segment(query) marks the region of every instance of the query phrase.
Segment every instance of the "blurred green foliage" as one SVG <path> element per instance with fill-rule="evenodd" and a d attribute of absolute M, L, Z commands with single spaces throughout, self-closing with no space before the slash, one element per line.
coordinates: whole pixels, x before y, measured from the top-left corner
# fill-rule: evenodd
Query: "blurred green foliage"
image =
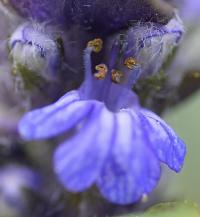
<path fill-rule="evenodd" d="M 200 212 L 199 208 L 195 204 L 187 202 L 173 202 L 169 203 L 162 203 L 154 206 L 145 212 L 145 214 L 137 215 L 128 215 L 122 217 L 200 217 Z"/>
<path fill-rule="evenodd" d="M 175 129 L 180 136 L 186 142 L 187 146 L 187 154 L 186 159 L 183 170 L 180 174 L 173 174 L 171 183 L 166 192 L 166 194 L 169 198 L 173 197 L 174 198 L 181 196 L 181 198 L 189 200 L 194 201 L 200 206 L 200 91 L 195 94 L 187 99 L 185 102 L 181 103 L 176 107 L 167 112 L 165 116 L 165 120 Z"/>

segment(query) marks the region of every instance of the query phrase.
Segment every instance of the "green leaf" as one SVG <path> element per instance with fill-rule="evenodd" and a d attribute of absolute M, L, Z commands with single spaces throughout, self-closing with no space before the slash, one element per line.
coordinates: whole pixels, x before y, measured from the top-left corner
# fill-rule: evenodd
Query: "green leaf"
<path fill-rule="evenodd" d="M 156 205 L 152 207 L 143 214 L 137 215 L 132 215 L 120 216 L 123 217 L 200 217 L 200 211 L 196 204 L 190 202 L 186 202 L 186 201 L 184 202 L 175 202 L 163 203 Z"/>

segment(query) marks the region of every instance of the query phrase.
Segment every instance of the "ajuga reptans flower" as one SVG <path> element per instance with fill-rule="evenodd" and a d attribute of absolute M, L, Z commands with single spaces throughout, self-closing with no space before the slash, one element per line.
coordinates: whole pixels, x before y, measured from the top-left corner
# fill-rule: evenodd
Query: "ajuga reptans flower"
<path fill-rule="evenodd" d="M 140 107 L 137 97 L 131 89 L 133 84 L 142 76 L 148 74 L 149 71 L 159 69 L 161 63 L 151 58 L 155 53 L 161 62 L 168 52 L 166 44 L 169 44 L 173 46 L 177 44 L 182 34 L 182 26 L 176 19 L 171 21 L 178 25 L 160 26 L 150 23 L 151 31 L 142 31 L 148 29 L 146 25 L 144 29 L 139 25 L 130 29 L 126 34 L 125 48 L 124 46 L 121 52 L 121 45 L 118 35 L 114 38 L 111 49 L 106 62 L 95 66 L 96 72 L 93 74 L 92 65 L 92 53 L 96 54 L 100 52 L 104 42 L 99 38 L 89 41 L 84 53 L 85 79 L 80 88 L 69 92 L 53 104 L 27 113 L 21 120 L 19 124 L 19 131 L 23 138 L 29 140 L 35 140 L 44 139 L 59 135 L 73 129 L 74 133 L 66 140 L 56 148 L 54 155 L 54 169 L 59 179 L 68 190 L 74 192 L 80 192 L 85 190 L 94 184 L 98 187 L 103 197 L 114 203 L 121 204 L 129 204 L 138 201 L 142 196 L 151 192 L 156 186 L 160 178 L 161 172 L 161 163 L 168 165 L 168 167 L 177 172 L 181 170 L 183 164 L 186 151 L 185 144 L 167 124 L 162 119 L 152 112 Z"/>

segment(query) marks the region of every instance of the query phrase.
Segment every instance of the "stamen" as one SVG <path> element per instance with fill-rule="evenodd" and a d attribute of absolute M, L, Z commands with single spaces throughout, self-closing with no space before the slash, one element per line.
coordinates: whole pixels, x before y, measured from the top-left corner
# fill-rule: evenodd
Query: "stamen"
<path fill-rule="evenodd" d="M 134 67 L 138 64 L 137 63 L 136 59 L 132 57 L 129 57 L 125 59 L 124 64 L 127 68 L 131 70 L 135 68 Z"/>
<path fill-rule="evenodd" d="M 104 79 L 106 76 L 108 71 L 108 67 L 104 64 L 100 64 L 98 65 L 94 68 L 98 71 L 94 74 L 95 78 L 96 78 L 100 80 Z"/>
<path fill-rule="evenodd" d="M 111 79 L 113 82 L 118 84 L 122 82 L 124 76 L 122 72 L 114 69 L 112 70 Z"/>
<path fill-rule="evenodd" d="M 87 47 L 93 48 L 92 49 L 92 51 L 96 53 L 98 53 L 102 50 L 103 44 L 103 43 L 102 39 L 98 38 L 93 40 L 92 40 L 88 42 Z"/>

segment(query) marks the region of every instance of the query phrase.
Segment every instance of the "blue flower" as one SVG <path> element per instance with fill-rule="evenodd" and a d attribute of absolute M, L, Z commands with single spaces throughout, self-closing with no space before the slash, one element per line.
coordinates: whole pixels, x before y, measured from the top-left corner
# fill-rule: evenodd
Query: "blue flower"
<path fill-rule="evenodd" d="M 93 73 L 92 67 L 91 54 L 100 52 L 104 43 L 99 38 L 89 42 L 84 52 L 85 75 L 85 79 L 80 88 L 69 92 L 53 104 L 27 113 L 21 120 L 19 124 L 19 131 L 23 138 L 27 140 L 36 140 L 50 138 L 68 132 L 68 138 L 56 148 L 54 155 L 54 169 L 59 179 L 68 190 L 74 192 L 80 192 L 85 190 L 95 184 L 99 189 L 103 197 L 114 203 L 121 204 L 129 204 L 140 200 L 142 196 L 150 193 L 156 186 L 160 178 L 161 171 L 160 167 L 162 162 L 168 166 L 168 167 L 177 172 L 181 170 L 186 152 L 186 148 L 184 143 L 166 123 L 154 113 L 140 107 L 137 97 L 131 89 L 132 85 L 136 82 L 139 77 L 146 73 L 146 70 L 151 68 L 152 62 L 148 61 L 140 64 L 139 54 L 146 49 L 146 40 L 150 38 L 150 46 L 153 52 L 157 43 L 165 45 L 166 39 L 162 38 L 175 32 L 166 32 L 159 36 L 164 40 L 157 41 L 157 29 L 148 34 L 142 35 L 144 46 L 139 47 L 140 52 L 136 53 L 138 47 L 133 46 L 131 39 L 125 41 L 126 48 L 121 50 L 121 43 L 117 36 L 114 42 L 108 59 L 108 63 L 102 63 L 94 67 L 97 72 Z M 131 28 L 126 35 L 128 39 L 135 32 Z M 151 57 L 152 53 L 146 52 L 147 56 Z M 143 58 L 148 59 L 143 52 Z M 174 34 L 180 36 L 180 32 Z M 161 50 L 161 54 L 166 51 Z"/>

